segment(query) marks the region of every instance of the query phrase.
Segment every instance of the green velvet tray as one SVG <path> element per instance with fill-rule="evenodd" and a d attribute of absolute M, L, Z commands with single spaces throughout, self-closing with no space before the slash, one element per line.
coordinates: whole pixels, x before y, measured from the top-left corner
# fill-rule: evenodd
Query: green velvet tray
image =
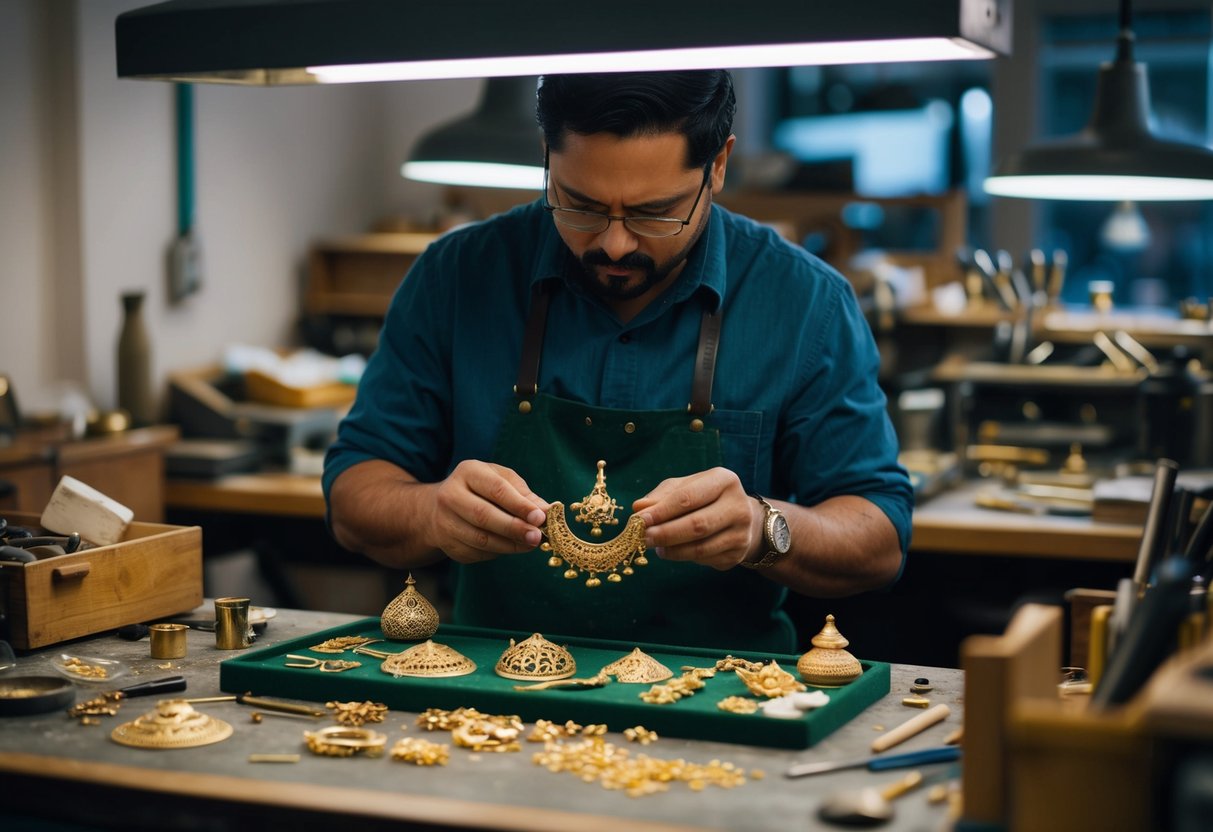
<path fill-rule="evenodd" d="M 638 698 L 650 685 L 613 683 L 600 688 L 516 692 L 512 686 L 523 683 L 497 676 L 493 668 L 512 637 L 519 642 L 532 634 L 442 625 L 433 640 L 459 651 L 478 665 L 474 674 L 448 678 L 395 677 L 379 669 L 380 660 L 347 652 L 341 655 L 312 652 L 308 647 L 339 636 L 383 637 L 377 618 L 369 618 L 228 659 L 220 664 L 221 690 L 317 701 L 378 701 L 393 709 L 412 711 L 473 707 L 485 713 L 515 714 L 525 721 L 540 719 L 606 724 L 614 731 L 641 725 L 662 735 L 793 749 L 810 747 L 861 713 L 891 690 L 889 664 L 863 661 L 863 676 L 845 687 L 824 689 L 831 702 L 791 720 L 756 714 L 736 714 L 720 710 L 716 703 L 731 695 L 751 696 L 735 673 L 721 671 L 694 695 L 671 704 L 647 704 Z M 724 653 L 703 649 L 543 635 L 569 649 L 577 664 L 577 677 L 587 677 L 638 647 L 678 674 L 681 666 L 711 667 Z M 286 653 L 328 658 L 357 659 L 363 666 L 339 673 L 284 667 Z M 752 652 L 738 658 L 776 661 L 794 675 L 797 656 Z M 412 644 L 387 642 L 372 646 L 392 653 L 406 649 Z"/>

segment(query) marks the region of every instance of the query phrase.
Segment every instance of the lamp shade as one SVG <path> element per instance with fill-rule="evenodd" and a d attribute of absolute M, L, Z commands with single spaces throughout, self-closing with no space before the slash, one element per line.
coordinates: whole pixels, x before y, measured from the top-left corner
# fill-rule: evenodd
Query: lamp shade
<path fill-rule="evenodd" d="M 439 126 L 421 137 L 402 167 L 402 174 L 409 179 L 452 185 L 540 189 L 542 185 L 543 153 L 540 131 L 535 118 L 537 78 L 532 77 L 487 78 L 477 108 L 468 115 Z"/>
<path fill-rule="evenodd" d="M 1100 69 L 1092 117 L 1082 132 L 1070 137 L 1036 145 L 1007 158 L 984 184 L 985 192 L 999 196 L 1061 200 L 1107 201 L 1169 201 L 1213 199 L 1213 150 L 1203 146 L 1167 140 L 1156 136 L 1151 127 L 1147 68 L 1131 58 L 1132 33 L 1123 28 L 1117 58 Z"/>
<path fill-rule="evenodd" d="M 276 84 L 500 76 L 571 72 L 713 68 L 989 58 L 1010 52 L 1011 0 L 935 0 L 914 4 L 903 0 L 852 0 L 846 3 L 767 0 L 757 8 L 734 0 L 700 0 L 691 8 L 679 3 L 570 4 L 564 0 L 528 0 L 523 4 L 497 0 L 172 0 L 120 13 L 115 24 L 118 77 L 246 84 Z"/>

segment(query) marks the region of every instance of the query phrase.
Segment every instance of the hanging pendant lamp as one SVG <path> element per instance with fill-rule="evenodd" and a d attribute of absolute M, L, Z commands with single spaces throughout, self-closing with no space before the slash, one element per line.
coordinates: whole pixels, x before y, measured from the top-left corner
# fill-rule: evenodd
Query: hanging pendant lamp
<path fill-rule="evenodd" d="M 1120 31 L 1115 61 L 1101 65 L 1092 117 L 1086 127 L 1074 136 L 1033 146 L 1008 158 L 983 185 L 985 192 L 998 196 L 1058 200 L 1104 201 L 1176 201 L 1213 199 L 1213 150 L 1201 145 L 1171 141 L 1157 137 L 1151 128 L 1147 66 L 1134 61 L 1131 0 L 1120 0 Z"/>
<path fill-rule="evenodd" d="M 460 186 L 541 189 L 543 173 L 543 152 L 540 132 L 535 115 L 537 79 L 533 77 L 497 77 L 486 79 L 478 105 L 470 114 L 439 126 L 423 136 L 416 145 L 400 171 L 404 177 L 419 181 Z"/>

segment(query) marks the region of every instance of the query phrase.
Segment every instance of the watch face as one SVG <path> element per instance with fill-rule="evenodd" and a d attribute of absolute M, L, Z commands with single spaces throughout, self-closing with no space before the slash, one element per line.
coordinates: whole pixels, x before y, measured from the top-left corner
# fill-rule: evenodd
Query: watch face
<path fill-rule="evenodd" d="M 771 526 L 770 542 L 774 549 L 781 554 L 788 552 L 791 544 L 790 528 L 784 515 L 778 514 L 773 519 Z"/>

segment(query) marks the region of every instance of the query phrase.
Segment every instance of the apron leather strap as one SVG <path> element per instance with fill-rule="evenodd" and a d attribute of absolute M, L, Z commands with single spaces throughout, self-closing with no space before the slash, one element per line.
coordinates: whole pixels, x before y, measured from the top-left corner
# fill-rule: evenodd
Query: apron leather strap
<path fill-rule="evenodd" d="M 691 401 L 687 409 L 693 416 L 704 417 L 712 411 L 711 395 L 717 356 L 721 323 L 721 315 L 705 309 L 701 319 L 701 326 L 691 393 Z"/>
<path fill-rule="evenodd" d="M 531 304 L 525 331 L 518 376 L 514 391 L 520 397 L 533 396 L 537 391 L 537 380 L 548 311 L 551 298 L 551 292 L 546 281 L 535 283 L 532 292 Z"/>
<path fill-rule="evenodd" d="M 514 391 L 520 398 L 536 395 L 540 360 L 552 290 L 545 281 L 534 286 L 524 337 L 518 376 Z M 705 309 L 702 316 L 691 394 L 688 410 L 693 416 L 704 417 L 712 411 L 711 395 L 716 363 L 722 317 Z"/>

